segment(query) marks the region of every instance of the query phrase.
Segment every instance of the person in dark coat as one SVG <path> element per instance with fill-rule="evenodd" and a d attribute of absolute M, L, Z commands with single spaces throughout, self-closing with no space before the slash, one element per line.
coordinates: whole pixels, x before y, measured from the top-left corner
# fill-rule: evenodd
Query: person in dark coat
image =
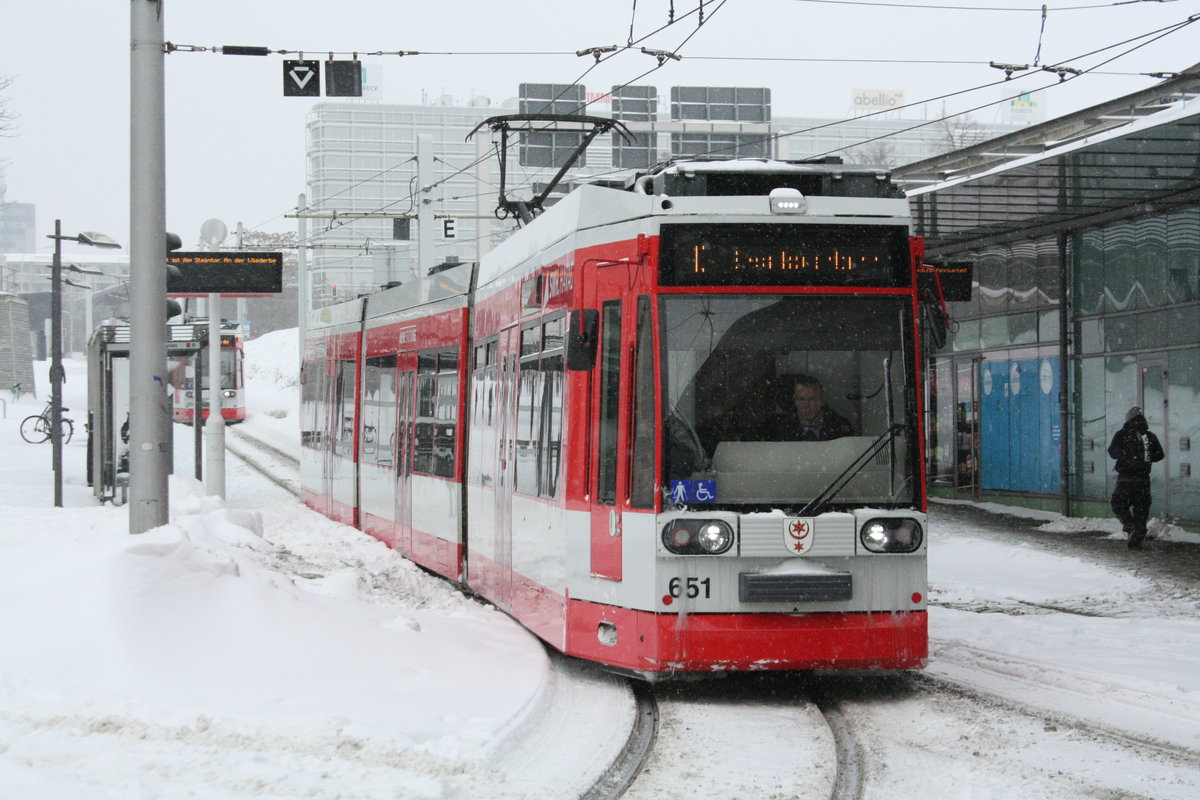
<path fill-rule="evenodd" d="M 770 441 L 826 441 L 856 434 L 854 428 L 850 422 L 827 405 L 822 383 L 816 378 L 808 375 L 795 375 L 790 377 L 788 396 L 791 402 L 789 409 L 769 420 L 766 434 L 763 438 Z"/>
<path fill-rule="evenodd" d="M 1151 498 L 1150 482 L 1151 464 L 1163 460 L 1164 452 L 1156 435 L 1150 429 L 1140 407 L 1134 406 L 1127 412 L 1125 424 L 1114 436 L 1107 452 L 1116 462 L 1114 468 L 1118 475 L 1116 485 L 1111 498 L 1111 508 L 1129 537 L 1127 545 L 1130 549 L 1140 549 L 1146 534 Z"/>

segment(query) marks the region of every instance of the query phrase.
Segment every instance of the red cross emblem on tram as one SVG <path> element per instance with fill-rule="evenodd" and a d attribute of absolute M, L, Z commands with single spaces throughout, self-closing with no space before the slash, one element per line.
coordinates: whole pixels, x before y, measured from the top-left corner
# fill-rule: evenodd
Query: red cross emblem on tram
<path fill-rule="evenodd" d="M 785 543 L 789 550 L 796 553 L 801 553 L 807 550 L 811 545 L 810 537 L 812 532 L 812 524 L 810 520 L 804 519 L 796 519 L 788 522 L 786 526 Z"/>

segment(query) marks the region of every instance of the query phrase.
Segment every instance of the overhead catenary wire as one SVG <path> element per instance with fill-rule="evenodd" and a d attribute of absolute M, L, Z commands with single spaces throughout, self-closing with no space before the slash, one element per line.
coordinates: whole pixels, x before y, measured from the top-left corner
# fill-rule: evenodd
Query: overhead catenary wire
<path fill-rule="evenodd" d="M 714 56 L 688 56 L 692 60 L 747 60 L 770 61 L 822 61 L 834 63 L 850 60 L 874 63 L 976 63 L 974 62 L 951 62 L 931 60 L 853 59 L 807 59 L 798 57 L 776 58 L 762 56 L 754 57 Z M 1194 16 L 1179 23 L 1128 39 L 1123 42 L 1098 49 L 1086 54 L 1065 60 L 1054 66 L 1041 66 L 1040 70 L 1051 71 L 1058 69 L 1071 70 L 1066 62 L 1075 61 L 1163 31 L 1162 35 L 1143 44 L 1147 44 L 1172 33 L 1196 21 L 1198 17 Z M 1007 102 L 1014 97 L 1007 97 L 996 101 L 979 105 L 965 111 L 961 111 L 889 134 L 853 143 L 829 152 L 837 152 L 901 134 L 906 131 L 931 124 L 935 124 L 997 104 Z M 314 204 L 325 203 L 332 199 L 399 167 L 413 159 L 409 158 L 395 165 L 354 183 L 325 198 L 309 203 L 307 208 L 312 208 Z M 998 81 L 949 93 L 907 104 L 901 108 L 908 108 L 925 104 L 992 87 L 1004 81 Z M 1101 72 L 1099 67 L 1113 62 L 1125 54 L 1125 52 L 1089 69 L 1066 73 L 1071 77 L 1063 76 L 1059 83 L 1087 74 L 1097 75 L 1102 74 L 1150 74 L 1148 73 L 1123 73 Z M 803 130 L 783 132 L 767 138 L 776 139 L 799 135 L 833 125 L 853 122 L 853 120 L 838 120 L 818 126 L 814 126 Z M 428 188 L 432 188 L 478 165 L 482 160 L 478 158 L 456 172 L 435 182 Z M 1081 10 L 1085 8 L 1101 8 L 1119 5 L 1132 5 L 1137 3 L 1126 2 L 1101 5 L 1055 7 L 1050 10 Z M 835 4 L 851 5 L 871 5 L 909 7 L 915 4 L 875 3 L 867 3 L 856 0 L 843 0 Z M 657 70 L 662 65 L 657 65 L 621 85 L 628 86 Z M 1021 93 L 1017 96 L 1039 92 L 1060 84 L 1052 84 Z M 976 7 L 942 6 L 929 6 L 930 8 L 974 10 Z M 481 51 L 472 51 L 477 54 L 516 54 L 520 51 L 495 51 L 488 53 Z M 854 119 L 860 119 L 897 110 L 889 110 L 860 115 Z M 637 41 L 639 42 L 669 27 L 672 23 L 667 24 Z M 613 170 L 609 173 L 601 173 L 589 177 L 593 178 L 623 172 L 626 170 Z M 699 12 L 697 7 L 675 21 L 681 21 L 690 15 Z M 626 47 L 608 55 L 603 60 L 614 56 L 630 48 Z M 256 228 L 278 219 L 280 214 L 265 222 L 259 224 Z M 1040 7 L 1036 9 L 1010 9 L 1016 11 L 1041 11 Z M 698 27 L 682 43 L 688 42 L 698 31 Z M 383 206 L 387 208 L 403 201 L 403 198 Z M 538 51 L 538 54 L 559 54 L 551 51 Z M 1150 77 L 1164 77 L 1168 73 L 1157 73 Z M 723 149 L 711 151 L 711 154 L 719 154 Z M 414 193 L 410 192 L 407 199 L 412 200 Z M 997 10 L 994 8 L 979 8 L 979 10 Z M 1035 71 L 1017 77 L 1027 77 Z M 586 108 L 590 103 L 585 103 L 580 109 Z M 1138 48 L 1131 48 L 1130 52 L 1140 48 L 1141 44 Z M 414 54 L 418 51 L 407 51 Z M 484 157 L 492 157 L 491 153 Z M 709 12 L 710 19 L 713 11 Z"/>
<path fill-rule="evenodd" d="M 1099 68 L 1180 30 L 1200 20 L 1200 15 L 1193 15 L 1179 22 L 1151 31 L 1066 59 L 1058 64 L 1045 66 L 1018 76 L 1017 79 L 1030 77 L 1042 71 L 1053 72 L 1064 70 L 1058 82 L 1004 97 L 1000 99 L 920 123 L 909 127 L 845 145 L 813 156 L 818 158 L 848 150 L 972 113 L 991 106 L 1009 102 L 1020 97 L 1041 92 L 1087 74 L 1097 72 Z M 908 108 L 912 108 L 998 86 L 1008 81 L 1007 78 L 924 99 L 898 107 L 862 114 L 852 119 L 831 121 L 795 131 L 786 131 L 763 137 L 757 141 L 766 142 L 809 133 Z M 1140 39 L 1147 40 L 1086 70 L 1079 70 L 1065 66 L 1067 62 L 1075 62 L 1112 49 L 1124 46 Z M 622 168 L 588 176 L 592 179 L 628 172 Z M 711 156 L 729 152 L 731 147 L 714 149 L 698 155 Z"/>
<path fill-rule="evenodd" d="M 1016 13 L 1044 13 L 1047 6 L 1031 7 L 976 6 L 945 4 L 930 4 L 899 2 L 893 3 L 876 0 L 790 0 L 796 2 L 843 6 L 865 6 L 900 9 L 918 9 L 929 10 Z M 1108 3 L 1051 7 L 1051 11 L 1073 11 L 1103 9 L 1147 3 L 1161 4 L 1178 0 L 1118 0 Z"/>

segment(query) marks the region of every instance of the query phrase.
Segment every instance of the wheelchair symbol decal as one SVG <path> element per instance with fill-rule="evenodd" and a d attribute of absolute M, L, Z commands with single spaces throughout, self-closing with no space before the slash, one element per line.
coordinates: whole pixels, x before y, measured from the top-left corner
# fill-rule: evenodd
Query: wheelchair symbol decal
<path fill-rule="evenodd" d="M 712 503 L 718 501 L 716 480 L 672 480 L 669 485 L 669 496 L 672 503 Z"/>

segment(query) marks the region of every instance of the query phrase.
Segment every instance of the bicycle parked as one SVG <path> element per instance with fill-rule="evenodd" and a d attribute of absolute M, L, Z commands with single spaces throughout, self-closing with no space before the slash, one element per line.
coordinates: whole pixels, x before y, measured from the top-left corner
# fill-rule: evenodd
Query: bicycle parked
<path fill-rule="evenodd" d="M 20 430 L 22 438 L 29 443 L 43 443 L 51 438 L 51 403 L 48 402 L 45 408 L 40 414 L 27 416 L 21 423 Z M 73 420 L 60 416 L 60 428 L 62 444 L 69 442 L 73 434 Z M 61 408 L 62 413 L 70 410 L 67 408 Z"/>

